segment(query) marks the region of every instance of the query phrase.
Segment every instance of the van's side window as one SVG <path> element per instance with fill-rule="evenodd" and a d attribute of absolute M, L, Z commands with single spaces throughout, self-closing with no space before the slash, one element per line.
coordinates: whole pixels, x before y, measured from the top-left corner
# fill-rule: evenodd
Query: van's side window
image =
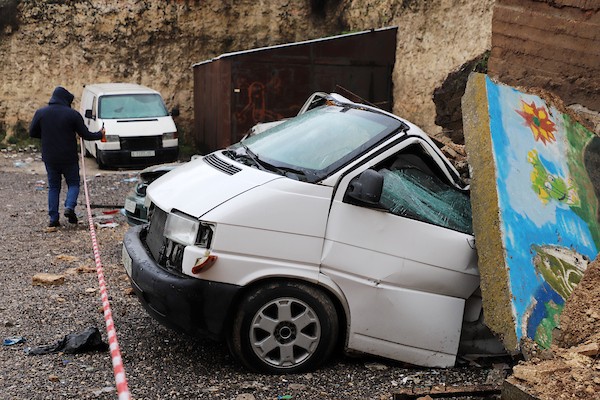
<path fill-rule="evenodd" d="M 437 171 L 437 167 L 419 145 L 412 145 L 386 161 L 377 168 L 384 178 L 383 192 L 381 198 L 381 205 L 391 213 L 429 223 L 465 233 L 472 234 L 472 221 L 470 200 L 468 195 L 443 181 L 441 172 Z"/>

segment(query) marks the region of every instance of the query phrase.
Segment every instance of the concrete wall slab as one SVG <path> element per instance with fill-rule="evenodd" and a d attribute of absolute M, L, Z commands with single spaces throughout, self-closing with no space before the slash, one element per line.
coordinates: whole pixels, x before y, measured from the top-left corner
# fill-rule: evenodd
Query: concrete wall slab
<path fill-rule="evenodd" d="M 466 146 L 472 177 L 472 199 L 474 228 L 480 260 L 481 284 L 486 322 L 493 331 L 500 335 L 508 351 L 518 352 L 520 339 L 528 337 L 547 349 L 565 303 L 581 279 L 588 263 L 595 258 L 600 247 L 599 199 L 600 189 L 600 138 L 538 95 L 524 93 L 509 86 L 498 84 L 483 74 L 471 74 L 462 103 Z"/>

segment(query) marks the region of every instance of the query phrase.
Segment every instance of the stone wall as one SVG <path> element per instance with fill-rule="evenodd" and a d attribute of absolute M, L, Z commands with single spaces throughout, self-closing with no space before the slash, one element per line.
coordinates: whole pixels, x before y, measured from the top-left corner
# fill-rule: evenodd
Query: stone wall
<path fill-rule="evenodd" d="M 96 82 L 127 81 L 140 83 L 158 90 L 163 94 L 169 108 L 179 106 L 182 115 L 177 121 L 180 129 L 189 129 L 192 116 L 192 63 L 233 50 L 323 36 L 335 32 L 338 27 L 324 27 L 311 16 L 311 9 L 303 3 L 278 0 L 268 2 L 240 1 L 234 5 L 220 0 L 204 1 L 123 1 L 109 0 L 93 2 L 81 1 L 59 2 L 55 1 L 21 0 L 18 6 L 18 26 L 10 26 L 5 34 L 0 37 L 0 55 L 4 61 L 0 67 L 0 120 L 4 120 L 9 127 L 18 121 L 29 121 L 34 110 L 47 102 L 54 87 L 61 84 L 80 97 L 83 84 Z"/>
<path fill-rule="evenodd" d="M 359 30 L 368 29 L 374 26 L 398 26 L 398 33 L 395 68 L 393 73 L 394 93 L 394 113 L 408 119 L 420 126 L 430 135 L 443 140 L 442 128 L 435 123 L 436 107 L 432 99 L 435 88 L 441 85 L 452 71 L 458 70 L 463 64 L 480 56 L 491 47 L 491 21 L 495 0 L 406 0 L 402 1 L 378 0 L 345 0 L 335 10 L 349 30 Z"/>
<path fill-rule="evenodd" d="M 0 0 L 0 56 L 4 61 L 0 66 L 0 127 L 3 122 L 9 132 L 18 121 L 28 124 L 35 109 L 46 104 L 55 85 L 63 85 L 79 97 L 84 84 L 93 82 L 128 81 L 144 84 L 161 91 L 169 108 L 178 106 L 182 112 L 176 123 L 184 134 L 192 130 L 192 64 L 229 52 L 324 37 L 345 32 L 398 25 L 399 29 L 396 67 L 393 73 L 395 102 L 394 111 L 421 126 L 433 135 L 442 131 L 435 123 L 435 107 L 431 98 L 435 87 L 440 85 L 448 73 L 490 48 L 491 22 L 493 0 L 432 0 L 424 1 L 402 0 L 240 0 L 235 2 L 219 0 L 175 0 L 156 2 L 145 0 L 58 1 L 40 0 Z"/>

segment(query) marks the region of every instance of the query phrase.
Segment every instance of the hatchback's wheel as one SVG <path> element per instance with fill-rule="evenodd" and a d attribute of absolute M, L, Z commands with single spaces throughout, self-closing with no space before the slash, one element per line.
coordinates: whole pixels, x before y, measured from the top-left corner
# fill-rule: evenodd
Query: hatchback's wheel
<path fill-rule="evenodd" d="M 335 308 L 329 297 L 320 290 L 305 284 L 293 282 L 275 282 L 258 288 L 249 294 L 243 301 L 235 317 L 228 341 L 230 350 L 248 368 L 256 371 L 272 373 L 294 373 L 313 369 L 326 360 L 334 349 L 338 334 L 339 326 Z"/>

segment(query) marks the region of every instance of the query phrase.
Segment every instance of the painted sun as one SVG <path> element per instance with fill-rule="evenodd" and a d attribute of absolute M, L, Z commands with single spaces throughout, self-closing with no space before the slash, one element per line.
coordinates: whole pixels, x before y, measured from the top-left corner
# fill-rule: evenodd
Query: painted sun
<path fill-rule="evenodd" d="M 525 125 L 530 128 L 536 141 L 540 141 L 544 144 L 556 141 L 554 134 L 555 130 L 555 123 L 549 119 L 548 111 L 543 106 L 538 108 L 533 101 L 529 104 L 522 100 L 521 101 L 521 110 L 514 110 L 525 119 Z"/>

